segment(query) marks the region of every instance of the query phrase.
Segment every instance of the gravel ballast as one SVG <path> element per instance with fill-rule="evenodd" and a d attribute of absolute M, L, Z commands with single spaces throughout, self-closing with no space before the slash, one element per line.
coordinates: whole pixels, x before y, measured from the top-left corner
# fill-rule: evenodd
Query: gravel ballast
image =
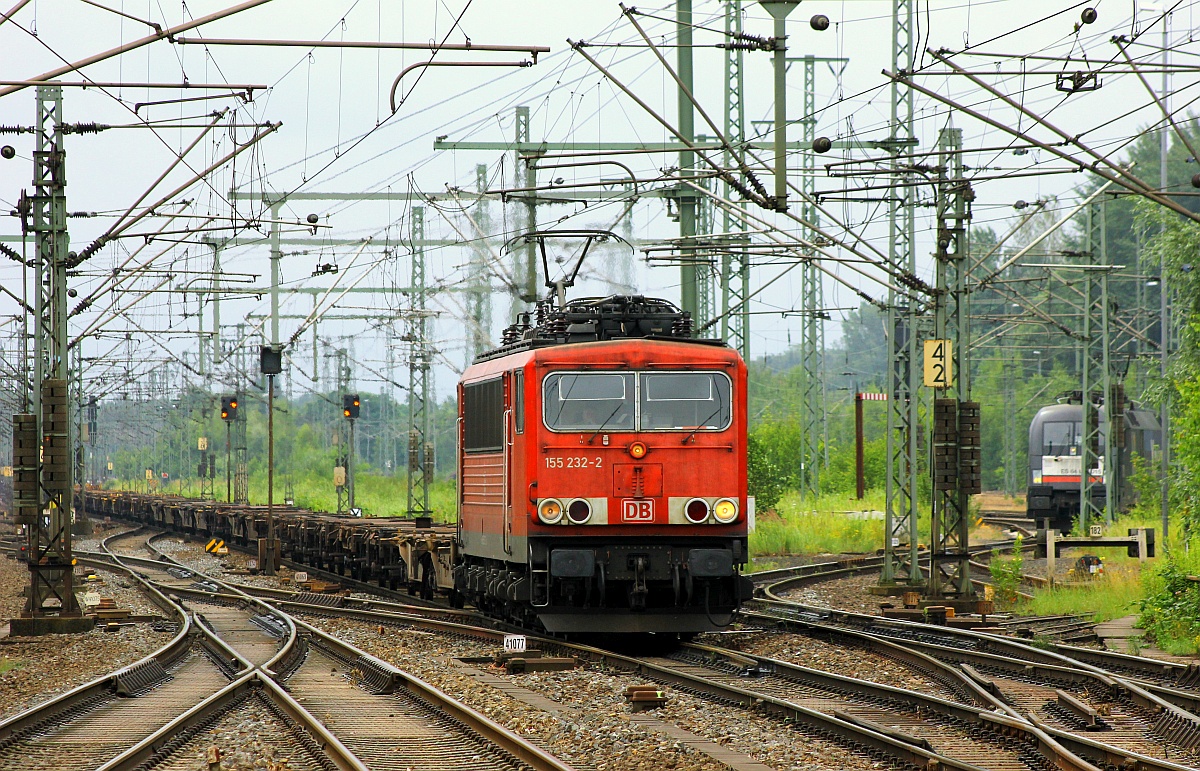
<path fill-rule="evenodd" d="M 674 768 L 706 771 L 724 768 L 723 764 L 658 732 L 636 723 L 623 695 L 627 686 L 646 683 L 644 678 L 585 665 L 569 671 L 502 675 L 506 680 L 563 706 L 552 713 L 525 703 L 470 676 L 470 670 L 450 660 L 456 657 L 495 654 L 496 646 L 472 641 L 454 640 L 426 632 L 385 627 L 382 633 L 366 623 L 326 618 L 312 618 L 306 620 L 441 689 L 580 768 L 611 770 Z M 780 722 L 671 689 L 668 705 L 649 714 L 708 740 L 743 753 L 778 769 L 847 769 L 853 771 L 888 767 L 837 745 Z M 504 670 L 481 667 L 494 674 Z"/>
<path fill-rule="evenodd" d="M 268 768 L 283 771 L 316 771 L 321 768 L 299 743 L 284 721 L 279 718 L 257 697 L 251 697 L 183 746 L 165 762 L 155 766 L 156 771 L 203 771 L 209 768 L 207 761 L 209 749 L 215 747 L 219 752 L 221 771 L 263 771 Z"/>

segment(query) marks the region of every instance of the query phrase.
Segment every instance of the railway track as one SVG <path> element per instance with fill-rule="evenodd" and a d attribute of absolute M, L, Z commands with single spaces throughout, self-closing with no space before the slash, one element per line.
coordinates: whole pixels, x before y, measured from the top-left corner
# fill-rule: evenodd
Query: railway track
<path fill-rule="evenodd" d="M 470 709 L 403 672 L 209 576 L 193 572 L 153 549 L 154 536 L 126 544 L 137 534 L 121 534 L 101 553 L 81 556 L 111 570 L 124 570 L 134 577 L 181 626 L 172 644 L 152 657 L 0 724 L 0 760 L 6 768 L 96 768 L 108 770 L 172 766 L 181 747 L 195 747 L 213 725 L 250 705 L 287 730 L 294 759 L 289 768 L 394 769 L 453 768 L 566 770 L 570 767 Z"/>
<path fill-rule="evenodd" d="M 920 662 L 926 670 L 947 681 L 959 700 L 934 697 L 713 647 L 686 646 L 667 656 L 623 658 L 615 654 L 557 640 L 540 640 L 538 645 L 600 665 L 635 672 L 647 678 L 728 703 L 740 704 L 786 717 L 863 752 L 909 764 L 920 764 L 913 755 L 924 749 L 923 762 L 958 768 L 988 768 L 1091 767 L 1085 758 L 1125 757 L 1150 768 L 1175 769 L 1184 767 L 1130 749 L 1075 736 L 1071 732 L 1053 725 L 1035 726 L 1024 719 L 1020 711 L 989 696 L 983 686 L 927 656 L 919 656 L 897 644 L 892 656 Z M 473 628 L 425 616 L 425 610 L 410 608 L 405 612 L 385 608 L 389 602 L 366 608 L 366 601 L 355 601 L 359 607 L 329 607 L 284 599 L 275 591 L 277 601 L 295 612 L 304 609 L 318 615 L 353 617 L 362 621 L 439 628 L 455 634 L 481 635 L 498 643 L 504 631 Z M 898 744 L 879 743 L 882 735 Z M 1078 745 L 1068 751 L 1064 742 Z"/>
<path fill-rule="evenodd" d="M 1020 532 L 1026 538 L 1034 536 L 1036 532 L 1036 523 L 1027 517 L 994 512 L 983 512 L 980 517 L 983 523 Z"/>
<path fill-rule="evenodd" d="M 574 655 L 597 666 L 621 670 L 723 703 L 738 704 L 753 711 L 774 714 L 866 754 L 908 764 L 917 763 L 913 753 L 923 748 L 938 757 L 923 756 L 924 761 L 958 769 L 979 766 L 987 768 L 1091 768 L 1115 757 L 1141 768 L 1178 770 L 1188 767 L 1145 753 L 1048 724 L 1034 724 L 1011 705 L 989 694 L 985 687 L 955 668 L 895 643 L 875 642 L 892 647 L 891 658 L 906 662 L 950 684 L 946 686 L 957 698 L 937 697 L 889 687 L 710 646 L 686 646 L 667 656 L 631 657 L 546 638 L 535 643 L 560 655 Z M 311 606 L 312 614 L 351 617 L 367 622 L 444 629 L 451 633 L 483 636 L 498 643 L 504 632 L 454 625 L 445 621 L 389 611 Z M 879 745 L 879 732 L 903 746 Z"/>
<path fill-rule="evenodd" d="M 786 578 L 773 582 L 762 582 L 760 594 L 764 607 L 790 608 L 809 617 L 819 617 L 841 625 L 852 625 L 858 628 L 873 626 L 887 633 L 940 641 L 951 647 L 957 646 L 972 650 L 984 648 L 1015 652 L 1022 658 L 1037 662 L 1052 663 L 1066 659 L 1101 670 L 1106 674 L 1118 675 L 1142 683 L 1165 689 L 1190 689 L 1200 685 L 1200 665 L 1157 660 L 1099 649 L 1039 640 L 1037 647 L 1002 636 L 921 624 L 908 624 L 865 614 L 814 607 L 785 598 L 780 594 L 798 585 L 793 579 Z M 1184 706 L 1200 709 L 1200 699 L 1188 701 Z M 1072 617 L 1049 619 L 1050 624 L 1065 619 L 1071 624 L 1076 624 Z"/>
<path fill-rule="evenodd" d="M 0 762 L 7 768 L 48 769 L 101 767 L 108 764 L 130 746 L 156 733 L 166 723 L 227 685 L 232 662 L 252 668 L 250 663 L 242 659 L 193 614 L 159 590 L 145 585 L 151 599 L 177 623 L 178 633 L 169 644 L 144 660 L 66 693 L 56 699 L 0 723 Z"/>
<path fill-rule="evenodd" d="M 882 554 L 872 555 L 863 554 L 824 562 L 760 571 L 747 575 L 759 586 L 775 585 L 784 580 L 788 581 L 788 588 L 797 587 L 825 581 L 834 580 L 877 570 L 882 566 L 884 558 Z M 969 549 L 970 554 L 976 556 L 989 554 L 993 549 L 1010 550 L 1015 544 L 1015 539 L 1010 539 L 973 545 Z M 929 560 L 928 552 L 923 550 L 918 554 L 918 559 L 923 569 L 927 568 Z M 987 565 L 975 561 L 974 566 L 986 570 Z M 1034 544 L 1025 544 L 1023 548 L 1026 552 L 1034 548 Z"/>
<path fill-rule="evenodd" d="M 1047 767 L 1090 768 L 1115 757 L 1144 768 L 1179 769 L 1169 758 L 1153 757 L 1153 747 L 1143 746 L 1146 724 L 1129 725 L 1123 744 L 1100 741 L 1071 722 L 1071 714 L 1026 718 L 1022 709 L 1030 704 L 1010 695 L 1008 702 L 988 692 L 1012 688 L 1003 677 L 983 675 L 978 667 L 975 678 L 905 640 L 884 641 L 877 635 L 858 632 L 878 645 L 891 645 L 889 656 L 947 683 L 946 693 L 958 698 L 938 698 L 813 671 L 735 651 L 712 648 L 684 648 L 665 657 L 630 657 L 555 640 L 537 641 L 544 647 L 600 666 L 631 673 L 721 702 L 777 715 L 866 755 L 917 766 L 936 764 L 962 769 L 978 767 L 973 761 L 986 759 L 985 768 Z M 465 612 L 377 600 L 338 598 L 330 608 L 328 599 L 257 587 L 227 588 L 233 597 L 241 590 L 265 596 L 270 604 L 293 614 L 354 618 L 362 622 L 440 630 L 444 633 L 499 642 L 506 630 Z M 189 587 L 178 591 L 212 594 L 211 587 Z M 1029 700 L 1046 696 L 1044 692 L 1030 692 Z M 1123 665 L 1135 669 L 1143 666 L 1130 660 Z M 988 757 L 984 749 L 991 743 L 994 757 Z M 751 668 L 757 677 L 744 677 Z M 1111 732 L 1103 738 L 1122 738 Z M 1180 758 L 1186 750 L 1176 745 Z"/>
<path fill-rule="evenodd" d="M 1117 753 L 1125 752 L 1131 761 L 1144 765 L 1152 761 L 1192 766 L 1200 762 L 1200 719 L 1195 715 L 1200 699 L 1186 689 L 1197 677 L 1196 669 L 1102 651 L 1062 645 L 1041 649 L 1002 637 L 840 611 L 808 607 L 782 600 L 769 587 L 765 592 L 770 599 L 758 602 L 758 611 L 744 614 L 745 621 L 818 635 L 839 635 L 869 646 L 886 643 L 944 664 L 955 676 L 973 680 L 1013 714 L 1022 715 L 1067 743 L 1085 733 L 1100 738 Z"/>
<path fill-rule="evenodd" d="M 1054 767 L 1058 756 L 1051 752 L 1038 762 L 1036 738 L 1014 741 L 1010 735 L 1017 724 L 1006 724 L 1004 715 L 987 724 L 995 728 L 979 733 L 978 721 L 985 710 L 874 684 L 797 668 L 787 670 L 789 677 L 776 679 L 773 688 L 751 687 L 734 672 L 738 654 L 729 650 L 719 664 L 697 665 L 697 650 L 711 657 L 716 649 L 686 648 L 670 657 L 632 657 L 552 639 L 537 639 L 537 644 L 545 649 L 590 661 L 592 665 L 621 670 L 720 702 L 783 717 L 815 735 L 835 741 L 863 755 L 923 768 L 932 764 L 966 771 L 980 767 L 968 760 L 985 756 L 988 742 L 1013 743 L 1009 763 L 998 768 Z M 280 590 L 252 589 L 258 593 L 272 595 L 271 603 L 291 613 L 304 612 L 318 616 L 351 618 L 368 624 L 381 623 L 416 627 L 461 637 L 470 636 L 498 645 L 507 630 L 467 625 L 467 614 L 460 614 L 453 622 L 422 608 L 359 600 L 336 608 L 322 598 L 304 597 L 298 591 L 289 598 Z M 945 718 L 938 726 L 940 744 L 955 751 L 942 756 L 927 738 L 918 738 L 872 719 L 885 717 L 889 710 L 908 715 L 908 724 L 915 726 L 931 704 L 937 704 Z M 729 758 L 726 750 L 724 761 L 734 767 L 753 768 L 756 763 L 745 758 Z M 185 593 L 204 595 L 218 601 L 224 598 L 205 587 L 188 587 Z M 795 692 L 805 688 L 816 693 L 824 689 L 825 699 Z M 959 720 L 971 720 L 976 727 L 955 725 Z M 1077 761 L 1067 767 L 1086 767 Z M 805 681 L 819 679 L 821 684 Z"/>

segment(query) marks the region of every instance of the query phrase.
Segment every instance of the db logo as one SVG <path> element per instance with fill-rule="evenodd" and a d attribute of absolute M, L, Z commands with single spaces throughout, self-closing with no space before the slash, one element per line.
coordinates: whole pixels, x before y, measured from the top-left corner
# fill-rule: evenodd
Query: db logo
<path fill-rule="evenodd" d="M 654 521 L 653 504 L 653 500 L 623 500 L 622 519 L 623 522 L 637 523 L 649 523 Z"/>

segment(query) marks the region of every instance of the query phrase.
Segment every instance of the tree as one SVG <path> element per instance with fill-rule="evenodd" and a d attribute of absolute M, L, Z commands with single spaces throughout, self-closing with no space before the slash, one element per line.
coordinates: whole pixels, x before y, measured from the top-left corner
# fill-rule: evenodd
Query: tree
<path fill-rule="evenodd" d="M 1173 444 L 1171 451 L 1176 468 L 1171 473 L 1171 509 L 1179 519 L 1186 534 L 1200 533 L 1200 264 L 1200 225 L 1149 201 L 1137 205 L 1137 221 L 1150 235 L 1144 252 L 1149 261 L 1165 263 L 1164 285 L 1172 294 L 1175 326 L 1179 331 L 1179 347 L 1172 358 L 1166 380 L 1151 376 L 1147 397 L 1155 404 L 1167 399 L 1171 405 L 1172 437 Z"/>

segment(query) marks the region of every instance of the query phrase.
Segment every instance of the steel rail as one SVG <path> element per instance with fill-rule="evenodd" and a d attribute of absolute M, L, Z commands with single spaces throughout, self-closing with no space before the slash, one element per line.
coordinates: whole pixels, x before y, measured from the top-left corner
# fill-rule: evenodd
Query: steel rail
<path fill-rule="evenodd" d="M 736 687 L 660 665 L 596 648 L 549 638 L 532 637 L 539 645 L 568 650 L 582 658 L 645 675 L 661 682 L 672 683 L 690 691 L 775 715 L 798 720 L 817 727 L 852 747 L 866 747 L 903 762 L 925 767 L 935 765 L 967 771 L 981 771 L 979 767 L 911 745 L 905 741 L 840 718 L 753 690 Z M 366 620 L 405 624 L 422 623 L 426 628 L 437 627 L 458 634 L 466 634 L 499 642 L 504 637 L 504 631 L 482 628 L 469 628 L 464 625 L 427 619 L 417 620 L 407 615 L 315 605 L 309 605 L 307 611 L 316 614 L 357 617 Z M 335 638 L 321 638 L 320 644 L 339 646 L 349 654 L 367 656 L 361 661 L 355 657 L 356 666 L 372 670 L 374 681 L 388 683 L 384 687 L 391 687 L 403 673 L 390 665 L 382 662 Z M 297 618 L 297 626 L 306 631 L 320 631 Z M 1088 771 L 1094 771 L 1090 766 L 1077 764 L 1066 767 Z M 204 593 L 197 589 L 180 590 L 184 594 Z M 220 580 L 209 577 L 214 583 L 223 584 Z M 293 607 L 303 603 L 290 603 Z"/>
<path fill-rule="evenodd" d="M 152 584 L 111 550 L 110 543 L 118 538 L 139 534 L 141 528 L 129 533 L 114 534 L 100 542 L 104 552 L 79 556 L 80 561 L 129 575 L 153 603 L 166 610 L 178 619 L 179 631 L 167 645 L 145 658 L 4 721 L 0 726 L 0 745 L 8 746 L 39 735 L 44 731 L 80 720 L 93 711 L 113 704 L 116 697 L 131 695 L 144 689 L 159 689 L 165 682 L 164 678 L 180 673 L 171 665 L 185 657 L 198 639 L 219 671 L 254 673 L 255 667 L 208 629 L 198 616 L 189 613 L 184 606 Z M 164 735 L 164 727 L 150 729 L 142 744 Z M 101 764 L 106 769 L 115 761 L 110 758 Z M 46 758 L 38 756 L 37 760 L 45 762 Z"/>
<path fill-rule="evenodd" d="M 425 701 L 504 751 L 539 771 L 573 771 L 572 767 L 482 714 L 416 677 L 397 668 L 352 645 L 297 619 L 266 602 L 236 589 L 230 584 L 184 565 L 174 558 L 160 552 L 163 560 L 188 570 L 230 591 L 234 597 L 257 604 L 288 620 L 290 627 L 303 633 L 318 645 L 353 663 L 359 669 L 367 671 L 380 692 L 392 693 L 401 688 L 420 700 Z M 265 680 L 273 680 L 277 675 L 265 665 L 257 668 Z M 277 684 L 271 683 L 281 693 L 285 693 Z M 334 735 L 321 725 L 329 737 Z M 152 538 L 168 535 L 161 532 Z"/>
<path fill-rule="evenodd" d="M 1037 745 L 1040 753 L 1052 766 L 1061 769 L 1084 769 L 1090 771 L 1096 767 L 1062 747 L 1056 740 L 1043 730 L 1034 726 L 1010 708 L 997 715 L 1002 703 L 980 688 L 981 697 L 988 697 L 981 706 L 968 705 L 915 691 L 810 668 L 768 657 L 693 643 L 684 648 L 733 661 L 743 658 L 758 666 L 765 666 L 775 675 L 784 679 L 813 685 L 822 689 L 858 694 L 887 702 L 897 702 L 912 706 L 916 711 L 937 714 L 949 719 L 980 727 L 996 735 L 1024 734 Z"/>
<path fill-rule="evenodd" d="M 82 706 L 87 702 L 100 697 L 117 693 L 124 685 L 125 676 L 135 671 L 157 665 L 165 668 L 186 654 L 190 647 L 195 632 L 187 612 L 155 588 L 147 587 L 153 603 L 171 612 L 178 620 L 179 630 L 175 637 L 161 648 L 133 664 L 122 667 L 108 674 L 70 690 L 48 701 L 0 721 L 0 745 L 11 743 L 21 735 L 33 730 L 55 716 Z"/>
<path fill-rule="evenodd" d="M 786 623 L 788 627 L 806 627 L 812 632 L 844 636 L 882 651 L 885 655 L 938 680 L 953 681 L 956 690 L 979 707 L 937 699 L 927 707 L 952 718 L 973 715 L 973 721 L 997 733 L 1023 733 L 1037 744 L 1039 753 L 1058 767 L 1093 769 L 1088 758 L 1101 765 L 1111 762 L 1133 764 L 1149 771 L 1183 771 L 1186 767 L 1109 745 L 1026 719 L 962 670 L 900 643 L 856 630 L 823 626 L 815 623 L 748 614 L 770 624 Z M 346 608 L 280 600 L 288 609 L 316 615 L 354 618 L 361 621 L 415 626 L 500 642 L 505 632 L 416 617 L 401 612 Z M 551 646 L 597 662 L 604 662 L 618 668 L 646 671 L 638 660 L 555 639 L 532 638 L 549 650 Z M 857 680 L 813 671 L 810 679 L 827 679 L 848 687 L 856 687 Z M 878 689 L 878 693 L 898 698 L 908 692 L 870 683 L 865 689 Z M 750 656 L 743 652 L 721 651 L 721 655 L 756 659 L 776 666 L 774 659 Z M 1045 666 L 1044 671 L 1066 677 L 1076 674 L 1072 668 Z M 711 691 L 712 683 L 703 682 L 701 691 L 724 698 L 720 693 Z M 708 646 L 694 646 L 696 650 L 719 650 Z M 781 668 L 790 669 L 793 665 L 780 662 Z M 925 694 L 918 694 L 916 698 L 924 704 Z"/>
<path fill-rule="evenodd" d="M 545 649 L 557 649 L 587 660 L 628 671 L 635 671 L 660 681 L 672 683 L 690 691 L 738 704 L 749 709 L 759 709 L 821 726 L 852 745 L 864 742 L 862 732 L 871 730 L 829 714 L 811 710 L 748 688 L 730 687 L 713 679 L 698 677 L 667 667 L 609 651 L 553 638 L 530 636 L 530 640 Z M 1062 760 L 1058 768 L 1095 770 L 1093 766 L 1060 747 L 1051 734 L 1029 724 L 1009 706 L 989 695 L 980 685 L 958 673 L 945 676 L 956 682 L 961 692 L 981 706 L 973 706 L 911 692 L 912 699 L 950 718 L 965 719 L 997 733 L 1023 732 L 1036 741 L 1043 756 L 1056 762 Z M 318 615 L 349 618 L 376 623 L 412 625 L 501 642 L 506 632 L 428 619 L 415 619 L 410 615 L 384 611 L 316 605 L 290 601 L 280 601 L 288 609 Z M 910 692 L 811 669 L 810 679 L 830 678 L 827 682 L 837 682 L 843 687 L 903 700 Z M 948 667 L 932 658 L 890 642 L 870 638 L 877 646 L 891 646 L 894 658 L 922 664 L 929 670 Z M 916 762 L 912 757 L 906 758 L 896 745 L 877 743 L 874 736 L 866 743 L 906 762 Z M 946 767 L 974 768 L 952 760 Z M 712 650 L 707 646 L 690 646 L 698 650 Z M 926 758 L 918 764 L 925 767 L 931 759 Z M 779 661 L 781 669 L 792 666 Z M 747 655 L 729 651 L 730 656 Z M 902 739 L 898 745 L 909 746 Z"/>
<path fill-rule="evenodd" d="M 832 614 L 853 619 L 858 623 L 913 624 L 923 632 L 951 637 L 968 637 L 981 642 L 1010 647 L 1027 659 L 1047 663 L 1060 663 L 1070 666 L 1085 666 L 1104 675 L 1121 677 L 1158 688 L 1171 689 L 1194 688 L 1200 681 L 1200 665 L 1163 661 L 1110 651 L 1051 643 L 1043 650 L 1003 637 L 982 633 L 853 613 L 809 606 L 779 597 L 776 593 L 776 585 L 756 590 L 766 600 L 783 607 L 790 607 L 821 615 Z M 1200 710 L 1200 697 L 1198 695 L 1195 708 Z"/>
<path fill-rule="evenodd" d="M 1023 660 L 1022 669 L 1028 672 L 1028 665 L 1041 670 L 1047 678 L 1060 677 L 1078 682 L 1088 682 L 1122 694 L 1135 704 L 1158 715 L 1156 723 L 1165 727 L 1170 736 L 1186 746 L 1200 738 L 1200 718 L 1192 711 L 1200 707 L 1200 697 L 1180 690 L 1131 679 L 1052 650 L 1043 650 L 1000 636 L 897 619 L 888 619 L 857 613 L 813 607 L 781 599 L 768 586 L 763 592 L 768 599 L 755 601 L 791 613 L 805 613 L 827 625 L 853 626 L 871 635 L 900 637 L 905 645 L 915 645 L 948 656 L 972 659 L 1003 667 L 1004 661 Z M 941 637 L 945 644 L 912 640 L 917 633 L 928 638 Z"/>
<path fill-rule="evenodd" d="M 210 653 L 240 672 L 232 682 L 164 725 L 124 752 L 99 767 L 98 771 L 130 771 L 152 761 L 161 761 L 179 745 L 181 737 L 190 737 L 227 712 L 237 708 L 253 692 L 261 693 L 315 740 L 319 749 L 342 771 L 366 771 L 367 767 L 350 752 L 314 717 L 272 680 L 271 665 L 291 651 L 298 638 L 295 627 L 289 620 L 290 637 L 278 654 L 264 665 L 256 665 L 224 641 L 217 632 L 209 627 L 198 614 L 193 613 L 195 626 L 205 637 L 205 644 L 211 647 Z M 137 580 L 158 592 L 153 583 L 122 562 L 131 557 L 113 553 L 108 547 L 110 541 L 140 533 L 143 528 L 112 536 L 102 542 L 113 562 L 102 562 L 107 566 L 114 564 L 124 568 Z M 147 562 L 153 561 L 133 556 L 132 560 Z M 178 594 L 181 589 L 172 586 L 173 593 Z M 153 560 L 160 568 L 163 560 Z"/>
<path fill-rule="evenodd" d="M 1049 745 L 1038 744 L 1044 757 L 1050 757 L 1055 747 L 1065 748 L 1072 755 L 1093 762 L 1102 767 L 1135 768 L 1163 771 L 1182 771 L 1188 767 L 1121 748 L 1046 725 L 1030 715 L 1023 715 L 1001 697 L 1001 691 L 989 680 L 976 679 L 965 667 L 952 665 L 920 651 L 907 643 L 893 640 L 850 628 L 831 626 L 817 622 L 757 613 L 742 614 L 766 626 L 782 626 L 787 630 L 818 637 L 829 636 L 845 638 L 852 644 L 861 645 L 881 653 L 926 676 L 932 675 L 939 681 L 950 680 L 956 684 L 956 689 L 971 693 L 976 701 L 1020 721 L 1026 721 L 1050 740 Z"/>
<path fill-rule="evenodd" d="M 825 678 L 843 688 L 889 698 L 914 701 L 949 718 L 966 720 L 997 733 L 1023 732 L 1037 742 L 1040 752 L 1051 761 L 1063 760 L 1057 767 L 1094 771 L 1094 767 L 1057 746 L 1051 736 L 1029 725 L 1006 705 L 991 698 L 982 687 L 961 675 L 957 676 L 961 691 L 982 706 L 976 707 L 819 671 L 798 667 L 791 671 L 804 674 L 810 680 Z M 852 744 L 862 742 L 862 736 L 852 736 L 846 726 L 821 722 L 826 720 L 841 721 L 838 717 L 822 713 L 820 719 L 806 712 L 804 707 L 750 689 L 728 688 L 718 681 L 707 678 L 699 678 L 665 667 L 592 647 L 549 638 L 532 637 L 542 647 L 560 649 L 578 656 L 622 669 L 638 671 L 698 692 L 753 708 L 755 704 L 768 704 L 767 711 L 817 722 Z M 277 604 L 292 610 L 318 615 L 349 618 L 374 623 L 412 625 L 445 633 L 501 642 L 506 632 L 385 611 L 328 606 L 280 599 Z M 895 657 L 925 662 L 930 669 L 944 666 L 932 658 L 906 650 L 895 644 L 880 640 L 879 645 L 893 646 Z M 953 762 L 946 767 L 973 768 L 968 764 Z M 697 650 L 716 650 L 706 646 L 691 646 Z M 793 666 L 779 661 L 780 669 Z M 896 758 L 896 747 L 887 752 Z M 203 595 L 202 589 L 188 591 Z M 993 714 L 993 709 L 1005 712 L 1000 715 Z M 729 651 L 730 656 L 745 655 Z M 872 738 L 871 746 L 880 750 Z"/>
<path fill-rule="evenodd" d="M 381 620 L 387 618 L 388 623 L 412 623 L 414 619 L 410 618 L 395 617 L 391 614 L 383 613 L 379 611 L 367 611 L 359 609 L 354 609 L 353 612 L 358 614 L 366 620 L 366 617 L 376 618 Z M 590 652 L 586 651 L 582 648 L 576 648 L 584 657 L 594 660 L 607 660 L 611 662 L 615 662 L 614 654 L 606 652 Z M 312 613 L 321 613 L 333 615 L 347 615 L 343 609 L 336 609 L 323 606 L 311 608 Z M 496 640 L 502 633 L 495 630 L 473 630 L 471 633 L 477 636 L 481 634 Z M 642 665 L 635 661 L 630 661 L 623 664 L 620 668 L 634 668 L 635 671 L 646 671 Z M 1124 757 L 1131 757 L 1136 753 L 1120 750 Z M 1070 666 L 1068 661 L 1068 666 L 1062 667 L 1063 671 L 1072 671 L 1078 668 Z M 562 643 L 555 641 L 545 641 L 549 645 L 562 645 Z M 943 629 L 935 627 L 933 629 L 944 631 Z M 1099 678 L 1093 678 L 1094 681 Z M 448 622 L 440 622 L 444 624 Z M 1112 750 L 1116 752 L 1119 750 Z"/>
<path fill-rule="evenodd" d="M 805 582 L 801 580 L 797 583 L 785 583 L 791 579 L 810 579 L 823 580 L 827 577 L 839 577 L 862 571 L 880 567 L 884 558 L 878 555 L 864 555 L 832 561 L 766 570 L 745 574 L 757 584 L 769 583 L 772 590 L 784 590 Z M 1014 545 L 1015 540 L 1005 540 L 984 544 L 977 544 L 969 548 L 972 553 L 985 553 L 997 548 L 1008 549 Z M 1032 544 L 1026 544 L 1022 549 L 1026 551 L 1037 547 Z M 918 555 L 927 559 L 929 555 L 927 551 L 921 551 Z"/>

